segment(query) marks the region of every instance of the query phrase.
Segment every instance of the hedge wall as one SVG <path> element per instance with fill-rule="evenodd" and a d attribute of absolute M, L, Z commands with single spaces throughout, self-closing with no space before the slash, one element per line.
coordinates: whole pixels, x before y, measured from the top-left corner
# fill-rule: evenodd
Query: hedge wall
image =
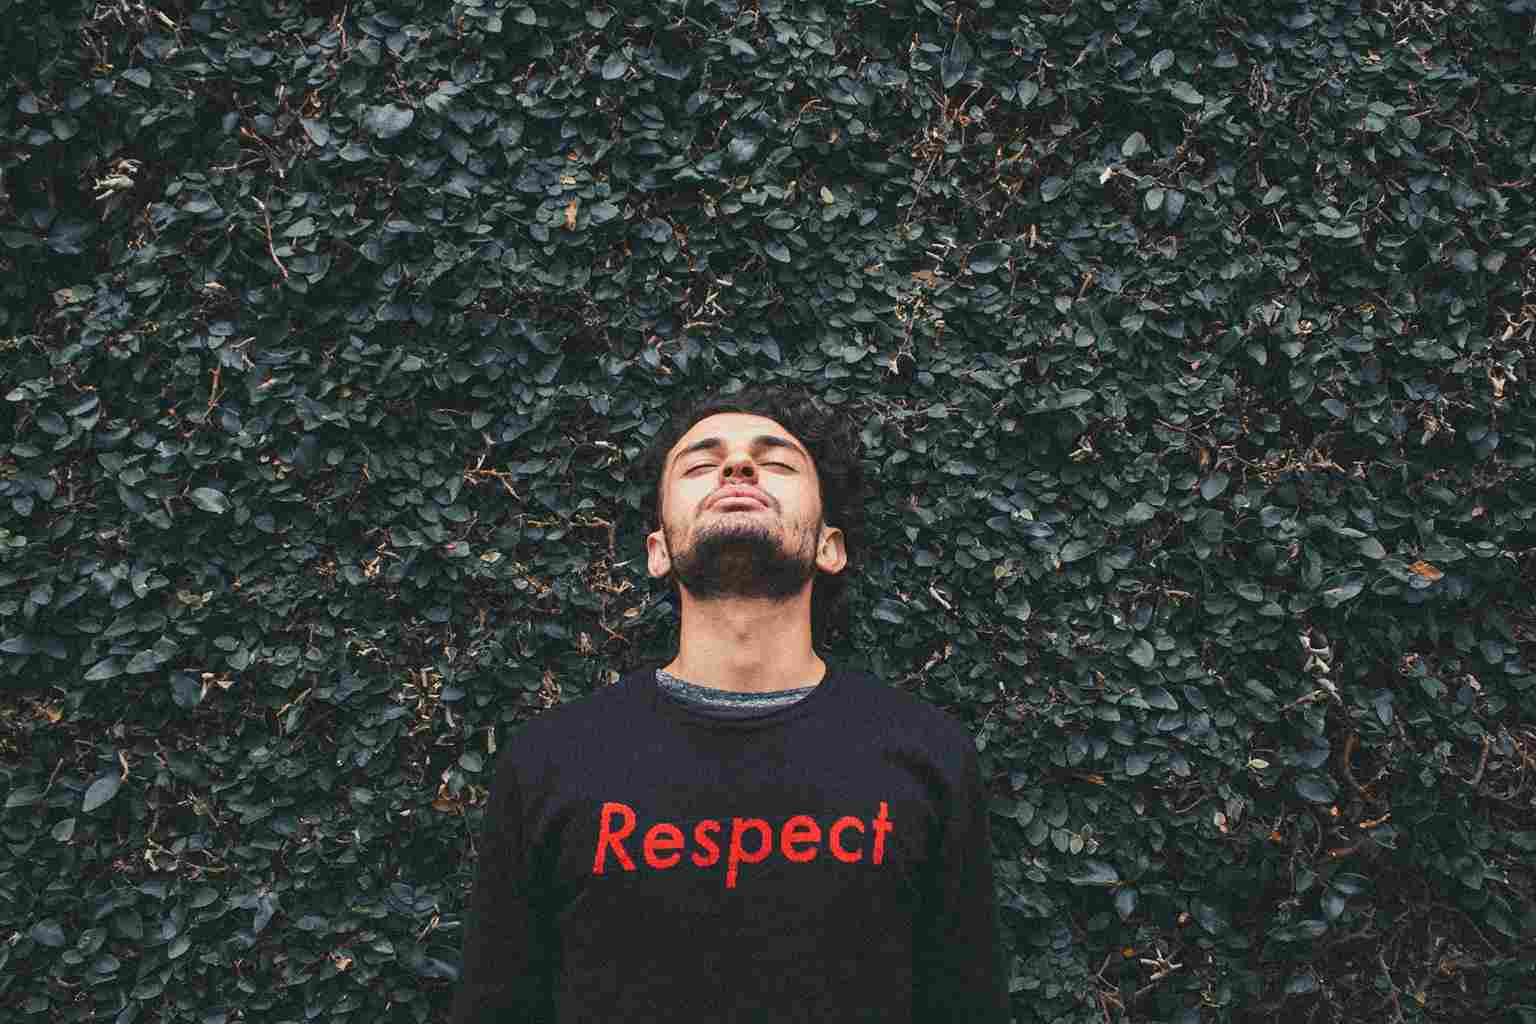
<path fill-rule="evenodd" d="M 447 1011 L 491 760 L 524 720 L 673 650 L 676 610 L 645 572 L 635 458 L 670 408 L 721 384 L 802 383 L 862 422 L 875 557 L 855 569 L 856 616 L 834 648 L 971 725 L 993 795 L 999 900 L 1019 1021 L 1536 1020 L 1536 521 L 1536 208 L 1536 5 L 1530 0 L 1301 0 L 1289 3 L 687 0 L 555 2 L 0 0 L 7 92 L 0 106 L 0 499 L 0 832 L 0 1017 L 52 1021 L 430 1021 Z"/>

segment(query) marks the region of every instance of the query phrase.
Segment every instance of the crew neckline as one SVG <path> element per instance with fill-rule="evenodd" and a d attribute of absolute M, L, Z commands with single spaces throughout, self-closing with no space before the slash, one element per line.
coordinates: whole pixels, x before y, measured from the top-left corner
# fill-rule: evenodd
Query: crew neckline
<path fill-rule="evenodd" d="M 663 691 L 656 672 L 665 665 L 657 664 L 641 670 L 638 681 L 641 695 L 648 700 L 653 710 L 674 721 L 715 731 L 751 731 L 787 723 L 818 709 L 832 698 L 828 695 L 841 687 L 843 670 L 823 655 L 826 670 L 821 680 L 810 687 L 811 691 L 797 701 L 759 716 L 737 719 L 714 718 L 687 704 L 672 698 Z"/>

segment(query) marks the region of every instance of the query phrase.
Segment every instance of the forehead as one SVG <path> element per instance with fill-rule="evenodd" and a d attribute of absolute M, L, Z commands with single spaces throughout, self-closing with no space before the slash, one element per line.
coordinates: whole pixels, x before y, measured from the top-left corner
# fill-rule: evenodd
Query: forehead
<path fill-rule="evenodd" d="M 730 446 L 745 445 L 759 435 L 774 435 L 788 439 L 803 451 L 803 443 L 776 421 L 766 417 L 742 413 L 722 413 L 707 417 L 694 424 L 673 447 L 669 454 L 670 458 L 694 442 L 709 437 L 720 437 Z"/>

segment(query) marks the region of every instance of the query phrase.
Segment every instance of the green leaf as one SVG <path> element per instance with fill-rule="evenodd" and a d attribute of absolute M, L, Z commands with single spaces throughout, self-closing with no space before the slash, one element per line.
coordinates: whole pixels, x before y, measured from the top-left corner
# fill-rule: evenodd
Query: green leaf
<path fill-rule="evenodd" d="M 39 801 L 42 796 L 42 789 L 35 785 L 27 784 L 17 787 L 7 795 L 5 805 L 7 809 L 20 806 L 28 806 Z"/>
<path fill-rule="evenodd" d="M 1135 525 L 1149 521 L 1156 515 L 1157 510 L 1151 505 L 1144 501 L 1136 501 L 1126 513 L 1125 520 L 1127 524 Z"/>
<path fill-rule="evenodd" d="M 200 487 L 193 490 L 190 496 L 194 504 L 205 511 L 221 514 L 229 510 L 230 504 L 225 494 L 217 489 L 209 487 Z"/>
<path fill-rule="evenodd" d="M 968 260 L 968 266 L 974 273 L 990 273 L 1006 262 L 1012 251 L 1006 243 L 992 242 L 978 245 L 971 250 Z"/>
<path fill-rule="evenodd" d="M 1331 886 L 1347 896 L 1355 896 L 1367 891 L 1371 885 L 1370 879 L 1357 873 L 1341 873 L 1333 876 L 1330 881 Z"/>
<path fill-rule="evenodd" d="M 745 163 L 751 161 L 756 155 L 763 141 L 761 136 L 749 134 L 733 137 L 727 147 L 727 154 L 734 163 Z"/>
<path fill-rule="evenodd" d="M 83 677 L 85 681 L 98 681 L 113 678 L 121 674 L 123 670 L 120 659 L 113 657 L 106 657 L 99 661 L 87 671 Z"/>
<path fill-rule="evenodd" d="M 1150 642 L 1143 638 L 1138 638 L 1130 647 L 1127 653 L 1129 658 L 1137 665 L 1145 669 L 1151 668 L 1155 661 L 1155 650 Z"/>
<path fill-rule="evenodd" d="M 1359 542 L 1358 549 L 1362 554 L 1371 559 L 1378 560 L 1385 557 L 1387 553 L 1385 548 L 1380 541 L 1373 537 L 1367 537 Z"/>
<path fill-rule="evenodd" d="M 328 126 L 322 121 L 306 118 L 301 118 L 301 124 L 304 131 L 313 144 L 322 147 L 328 145 L 330 140 L 330 132 Z"/>
<path fill-rule="evenodd" d="M 1088 858 L 1081 862 L 1082 873 L 1068 878 L 1070 884 L 1078 886 L 1093 886 L 1108 887 L 1119 883 L 1118 872 L 1112 864 L 1098 859 Z"/>
<path fill-rule="evenodd" d="M 1066 187 L 1066 180 L 1057 176 L 1051 176 L 1044 179 L 1040 185 L 1040 195 L 1042 200 L 1047 203 L 1052 202 L 1062 194 Z"/>
<path fill-rule="evenodd" d="M 1174 51 L 1170 49 L 1163 49 L 1154 54 L 1149 63 L 1150 69 L 1154 78 L 1158 77 L 1174 63 L 1175 57 Z"/>
<path fill-rule="evenodd" d="M 606 81 L 611 81 L 623 78 L 629 67 L 628 61 L 619 54 L 612 54 L 604 63 L 601 70 L 601 76 Z"/>
<path fill-rule="evenodd" d="M 315 224 L 313 218 L 305 216 L 282 232 L 282 237 L 309 237 L 315 233 Z"/>
<path fill-rule="evenodd" d="M 1319 984 L 1315 974 L 1309 970 L 1304 970 L 1291 976 L 1285 983 L 1284 992 L 1289 995 L 1307 994 L 1318 990 Z"/>
<path fill-rule="evenodd" d="M 82 809 L 84 813 L 88 813 L 110 801 L 115 797 L 121 787 L 121 776 L 116 773 L 110 773 L 95 780 L 87 790 L 84 799 Z"/>
<path fill-rule="evenodd" d="M 1203 103 L 1203 95 L 1189 83 L 1181 80 L 1171 80 L 1169 86 L 1169 92 L 1176 98 L 1185 103 L 1193 105 L 1199 105 Z"/>
<path fill-rule="evenodd" d="M 1306 941 L 1315 939 L 1327 932 L 1328 928 L 1327 922 L 1319 919 L 1307 919 L 1285 927 L 1278 928 L 1269 934 L 1270 939 L 1277 942 L 1287 942 Z"/>
<path fill-rule="evenodd" d="M 1069 563 L 1077 561 L 1091 553 L 1094 549 L 1093 545 L 1085 541 L 1075 540 L 1067 543 L 1061 548 L 1058 556 L 1063 563 Z"/>
<path fill-rule="evenodd" d="M 1218 472 L 1213 474 L 1201 483 L 1200 492 L 1203 498 L 1208 501 L 1213 500 L 1225 492 L 1230 482 L 1230 475 L 1224 472 Z"/>
<path fill-rule="evenodd" d="M 1324 777 L 1312 774 L 1305 774 L 1298 777 L 1295 783 L 1295 788 L 1298 794 L 1310 802 L 1321 804 L 1332 804 L 1336 799 L 1336 790 L 1331 781 Z"/>
<path fill-rule="evenodd" d="M 771 240 L 765 244 L 765 252 L 772 259 L 781 263 L 789 263 L 791 258 L 790 252 L 788 248 L 783 242 L 776 240 Z"/>
<path fill-rule="evenodd" d="M 63 928 L 55 919 L 45 919 L 35 924 L 29 931 L 30 938 L 40 945 L 51 948 L 58 948 L 66 945 L 66 934 Z"/>
<path fill-rule="evenodd" d="M 1128 159 L 1134 157 L 1148 148 L 1145 135 L 1140 131 L 1135 131 L 1125 139 L 1121 146 L 1122 156 Z"/>
<path fill-rule="evenodd" d="M 365 129 L 376 138 L 383 140 L 393 139 L 410 127 L 414 120 L 414 111 L 408 108 L 403 108 L 389 104 L 369 108 L 363 122 Z"/>
<path fill-rule="evenodd" d="M 1190 912 L 1202 929 L 1210 934 L 1215 935 L 1228 928 L 1230 924 L 1222 913 L 1214 904 L 1202 899 L 1191 900 Z"/>
<path fill-rule="evenodd" d="M 202 688 L 197 677 L 192 672 L 172 672 L 171 677 L 173 702 L 179 707 L 190 708 L 197 706 L 202 700 Z"/>
<path fill-rule="evenodd" d="M 1333 608 L 1352 599 L 1360 594 L 1364 588 L 1365 578 L 1357 573 L 1334 578 L 1338 581 L 1320 593 L 1326 607 Z"/>
<path fill-rule="evenodd" d="M 1086 389 L 1078 388 L 1070 388 L 1061 392 L 1057 400 L 1058 408 L 1063 409 L 1073 408 L 1085 404 L 1093 399 L 1094 393 Z"/>
<path fill-rule="evenodd" d="M 941 78 L 945 89 L 951 88 L 963 78 L 974 54 L 973 48 L 963 33 L 957 33 L 949 50 L 941 61 Z"/>

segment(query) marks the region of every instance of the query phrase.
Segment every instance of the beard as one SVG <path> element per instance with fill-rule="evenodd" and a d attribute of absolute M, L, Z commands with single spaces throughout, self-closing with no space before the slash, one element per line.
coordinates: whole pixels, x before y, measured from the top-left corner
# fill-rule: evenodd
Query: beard
<path fill-rule="evenodd" d="M 663 530 L 669 550 L 673 550 L 672 576 L 694 599 L 707 601 L 728 598 L 749 598 L 785 602 L 798 595 L 816 574 L 813 546 L 799 552 L 787 550 L 773 531 L 755 515 L 725 514 L 717 515 L 701 527 L 692 546 L 678 550 L 673 543 L 671 530 Z"/>

